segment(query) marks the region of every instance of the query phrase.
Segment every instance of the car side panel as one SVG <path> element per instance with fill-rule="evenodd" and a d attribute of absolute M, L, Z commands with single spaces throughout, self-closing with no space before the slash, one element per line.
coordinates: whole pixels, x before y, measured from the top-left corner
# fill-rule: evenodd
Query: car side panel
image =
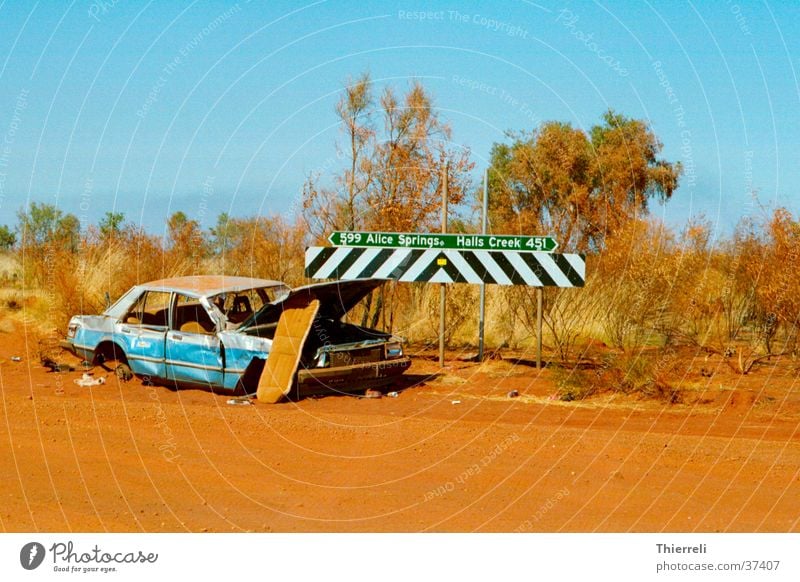
<path fill-rule="evenodd" d="M 225 367 L 223 385 L 225 389 L 234 390 L 245 371 L 254 358 L 267 359 L 271 345 L 271 340 L 247 335 L 242 333 L 228 331 L 219 334 L 221 341 L 224 346 L 225 358 Z"/>
<path fill-rule="evenodd" d="M 168 378 L 179 383 L 188 383 L 216 387 L 222 385 L 223 379 L 222 353 L 219 338 L 215 335 L 207 335 L 170 330 L 166 336 L 166 363 Z"/>
<path fill-rule="evenodd" d="M 77 355 L 91 362 L 93 359 L 96 348 L 98 344 L 109 336 L 107 332 L 81 327 L 70 341 Z"/>
<path fill-rule="evenodd" d="M 78 316 L 73 319 L 80 325 L 74 337 L 68 340 L 72 345 L 74 352 L 79 356 L 90 362 L 93 360 L 95 351 L 97 347 L 102 341 L 111 340 L 115 329 L 113 320 L 101 315 L 95 316 Z"/>
<path fill-rule="evenodd" d="M 165 378 L 165 342 L 166 328 L 149 327 L 140 325 L 118 324 L 119 333 L 115 334 L 117 342 L 123 349 L 133 372 L 138 375 L 154 378 Z"/>

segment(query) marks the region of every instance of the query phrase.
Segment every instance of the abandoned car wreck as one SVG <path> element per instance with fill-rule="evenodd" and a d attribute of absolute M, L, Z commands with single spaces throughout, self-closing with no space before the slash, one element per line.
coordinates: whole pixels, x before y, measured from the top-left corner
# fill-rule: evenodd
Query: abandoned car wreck
<path fill-rule="evenodd" d="M 285 396 L 295 397 L 329 392 L 354 392 L 390 383 L 410 366 L 410 359 L 404 355 L 401 340 L 390 334 L 342 321 L 346 314 L 383 281 L 375 279 L 315 284 L 293 289 L 278 281 L 241 277 L 193 276 L 159 280 L 133 287 L 100 315 L 75 315 L 69 322 L 67 336 L 61 346 L 93 364 L 102 364 L 124 380 L 136 375 L 148 381 L 183 387 L 204 387 L 240 395 L 258 393 L 259 400 L 276 401 Z"/>

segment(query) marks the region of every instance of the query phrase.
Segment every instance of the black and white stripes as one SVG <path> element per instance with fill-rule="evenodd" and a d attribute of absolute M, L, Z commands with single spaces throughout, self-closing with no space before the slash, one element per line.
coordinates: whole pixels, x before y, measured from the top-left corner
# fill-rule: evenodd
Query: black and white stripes
<path fill-rule="evenodd" d="M 583 255 L 538 252 L 431 249 L 328 247 L 311 247 L 306 250 L 306 276 L 315 279 L 333 279 L 348 280 L 365 278 L 392 279 L 404 282 L 461 283 L 567 287 L 583 287 L 585 279 L 585 260 Z"/>

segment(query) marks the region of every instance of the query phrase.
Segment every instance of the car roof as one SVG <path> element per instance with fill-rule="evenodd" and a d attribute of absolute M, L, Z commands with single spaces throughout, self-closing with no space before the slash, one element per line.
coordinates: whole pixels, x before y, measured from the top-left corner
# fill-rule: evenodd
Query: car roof
<path fill-rule="evenodd" d="M 167 278 L 153 281 L 138 285 L 143 288 L 190 293 L 197 296 L 211 296 L 225 292 L 234 292 L 249 289 L 263 287 L 288 286 L 280 281 L 246 277 L 217 275 L 197 275 L 190 276 Z"/>

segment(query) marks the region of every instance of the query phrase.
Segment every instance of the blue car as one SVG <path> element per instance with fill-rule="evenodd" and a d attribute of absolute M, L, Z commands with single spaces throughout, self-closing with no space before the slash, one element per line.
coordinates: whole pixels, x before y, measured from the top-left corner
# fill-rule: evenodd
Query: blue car
<path fill-rule="evenodd" d="M 255 393 L 285 303 L 300 297 L 308 301 L 319 299 L 320 306 L 304 346 L 293 389 L 297 396 L 333 391 L 353 392 L 390 383 L 410 366 L 410 359 L 404 355 L 401 339 L 386 333 L 342 321 L 347 312 L 384 281 L 366 280 L 316 284 L 293 289 L 278 281 L 239 277 L 215 276 L 191 276 L 159 280 L 133 287 L 101 315 L 78 315 L 71 318 L 62 347 L 90 362 L 114 370 L 119 379 L 126 380 L 135 375 L 148 382 L 215 389 L 239 395 Z"/>

